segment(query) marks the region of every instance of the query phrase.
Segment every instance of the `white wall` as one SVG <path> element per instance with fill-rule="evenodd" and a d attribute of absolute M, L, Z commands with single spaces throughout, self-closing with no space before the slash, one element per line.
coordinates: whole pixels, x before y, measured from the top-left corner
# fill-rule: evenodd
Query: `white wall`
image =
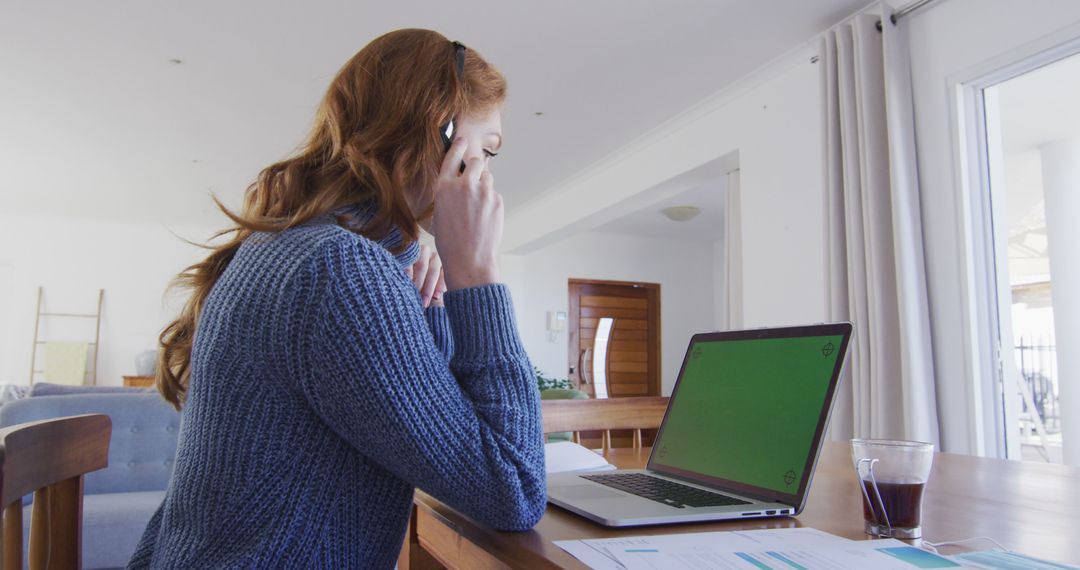
<path fill-rule="evenodd" d="M 581 226 L 583 220 L 598 217 L 623 202 L 720 157 L 737 154 L 742 186 L 744 324 L 750 326 L 797 324 L 824 320 L 826 313 L 826 280 L 820 67 L 809 60 L 816 52 L 816 43 L 794 51 L 646 135 L 592 168 L 516 210 L 507 220 L 506 249 L 523 250 Z"/>
<path fill-rule="evenodd" d="M 515 297 L 520 333 L 531 361 L 544 372 L 555 377 L 566 378 L 568 369 L 568 339 L 564 332 L 553 342 L 548 341 L 546 329 L 547 311 L 568 311 L 568 278 L 581 278 L 660 283 L 661 287 L 661 370 L 663 395 L 670 395 L 691 334 L 714 329 L 712 243 L 640 237 L 612 233 L 590 232 L 572 237 L 524 256 L 509 256 L 513 261 L 503 260 L 504 279 L 513 274 L 508 281 Z M 508 267 L 516 264 L 516 268 L 508 272 Z"/>
<path fill-rule="evenodd" d="M 917 146 L 929 287 L 939 405 L 942 411 L 941 428 L 943 450 L 964 453 L 986 452 L 986 435 L 975 428 L 983 425 L 973 391 L 976 381 L 987 385 L 989 371 L 980 371 L 970 357 L 973 332 L 970 322 L 972 310 L 970 256 L 964 232 L 966 197 L 958 186 L 957 144 L 952 137 L 952 126 L 957 118 L 951 115 L 950 104 L 954 95 L 947 88 L 950 79 L 993 60 L 1007 60 L 1010 52 L 1080 21 L 1080 3 L 1072 0 L 940 0 L 901 21 L 910 35 L 912 76 L 916 117 Z"/>
<path fill-rule="evenodd" d="M 181 269 L 205 257 L 205 252 L 184 242 L 159 224 L 0 215 L 0 383 L 27 383 L 29 379 L 31 346 L 37 285 L 45 286 L 45 310 L 86 313 L 95 311 L 98 288 L 105 288 L 98 385 L 120 385 L 124 374 L 134 374 L 134 355 L 141 351 L 155 348 L 157 336 L 179 306 L 179 299 L 174 294 L 168 304 L 164 295 L 168 283 Z M 92 322 L 66 320 L 43 322 L 43 338 L 50 340 L 93 340 Z M 173 227 L 173 231 L 184 238 L 201 243 L 214 232 L 205 228 Z M 44 354 L 40 350 L 39 368 Z"/>
<path fill-rule="evenodd" d="M 713 319 L 714 327 L 718 330 L 725 330 L 729 328 L 730 322 L 728 314 L 728 296 L 726 288 L 726 262 L 727 256 L 725 240 L 717 240 L 711 244 L 712 253 L 713 291 Z"/>

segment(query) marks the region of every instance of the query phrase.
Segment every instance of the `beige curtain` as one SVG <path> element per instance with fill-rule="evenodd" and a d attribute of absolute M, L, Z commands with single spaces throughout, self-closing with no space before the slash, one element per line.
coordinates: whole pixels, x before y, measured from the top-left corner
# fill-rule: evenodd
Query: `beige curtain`
<path fill-rule="evenodd" d="M 939 443 L 939 425 L 934 376 L 914 140 L 914 127 L 908 51 L 902 31 L 890 23 L 886 6 L 881 5 L 872 14 L 862 14 L 826 33 L 821 46 L 826 127 L 826 174 L 827 178 L 830 315 L 833 320 L 851 320 L 855 326 L 850 359 L 833 415 L 830 438 L 866 437 L 906 439 Z"/>

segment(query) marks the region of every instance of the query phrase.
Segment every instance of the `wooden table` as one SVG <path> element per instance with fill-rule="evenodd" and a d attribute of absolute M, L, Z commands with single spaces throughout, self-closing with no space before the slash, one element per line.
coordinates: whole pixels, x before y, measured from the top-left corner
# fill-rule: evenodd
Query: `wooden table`
<path fill-rule="evenodd" d="M 823 451 L 804 512 L 800 516 L 739 521 L 609 529 L 551 505 L 540 522 L 532 531 L 518 533 L 498 532 L 478 524 L 420 491 L 416 492 L 414 516 L 410 526 L 410 538 L 399 562 L 399 568 L 437 568 L 440 564 L 452 568 L 585 568 L 580 562 L 552 543 L 558 540 L 747 529 L 811 527 L 850 539 L 865 539 L 859 487 L 846 443 L 828 443 Z M 1020 462 L 938 453 L 924 499 L 923 520 L 924 540 L 936 542 L 981 536 L 991 536 L 1010 549 L 1061 562 L 1080 564 L 1080 469 L 1027 462 Z M 605 457 L 621 468 L 642 468 L 648 460 L 648 448 L 639 451 L 613 448 Z M 973 544 L 976 549 L 990 548 L 992 544 Z"/>

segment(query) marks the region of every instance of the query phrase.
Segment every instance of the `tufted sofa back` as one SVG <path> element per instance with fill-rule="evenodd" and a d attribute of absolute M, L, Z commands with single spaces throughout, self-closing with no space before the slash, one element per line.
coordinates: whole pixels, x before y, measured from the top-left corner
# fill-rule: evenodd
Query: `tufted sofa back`
<path fill-rule="evenodd" d="M 31 421 L 90 413 L 101 413 L 110 416 L 113 424 L 109 452 L 109 464 L 106 469 L 88 474 L 85 478 L 85 494 L 165 490 L 171 477 L 177 445 L 180 415 L 155 393 L 107 393 L 103 394 L 80 394 L 33 397 L 12 401 L 0 407 L 0 428 Z"/>

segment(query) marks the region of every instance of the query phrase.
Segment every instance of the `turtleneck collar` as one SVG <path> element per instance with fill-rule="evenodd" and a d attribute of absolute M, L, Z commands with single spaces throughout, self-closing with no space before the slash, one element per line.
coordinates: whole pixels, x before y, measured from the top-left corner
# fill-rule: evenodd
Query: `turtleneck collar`
<path fill-rule="evenodd" d="M 349 226 L 356 228 L 360 227 L 375 215 L 376 207 L 372 202 L 368 202 L 337 209 L 331 214 L 330 221 L 336 223 L 335 217 L 342 215 L 350 216 Z M 418 260 L 420 252 L 420 245 L 418 241 L 413 241 L 403 250 L 394 256 L 403 269 L 412 265 Z M 381 238 L 374 241 L 389 251 L 394 251 L 403 241 L 403 237 L 397 226 L 392 226 L 387 234 Z"/>

